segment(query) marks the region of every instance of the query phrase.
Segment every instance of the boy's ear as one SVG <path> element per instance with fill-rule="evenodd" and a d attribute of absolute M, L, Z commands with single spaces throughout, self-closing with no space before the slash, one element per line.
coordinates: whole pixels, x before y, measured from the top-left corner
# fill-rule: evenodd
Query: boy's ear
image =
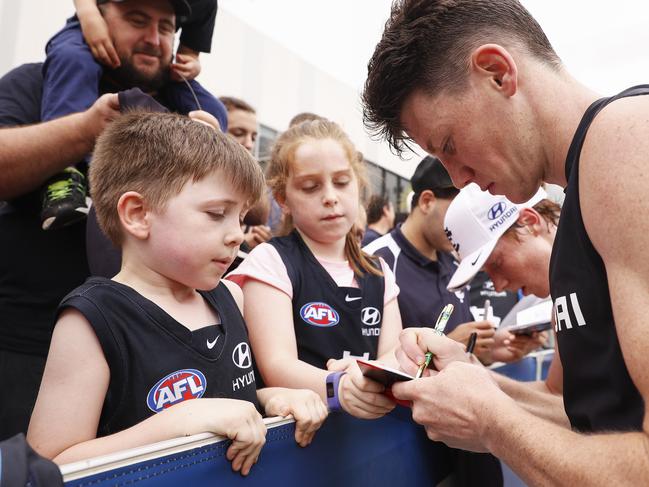
<path fill-rule="evenodd" d="M 517 222 L 521 225 L 526 226 L 530 232 L 532 234 L 536 236 L 541 232 L 541 224 L 543 219 L 535 209 L 531 208 L 523 208 L 520 212 Z"/>
<path fill-rule="evenodd" d="M 143 240 L 149 237 L 149 230 L 148 211 L 143 197 L 139 192 L 130 191 L 123 194 L 119 199 L 117 205 L 117 210 L 121 224 L 125 231 L 138 239 Z"/>

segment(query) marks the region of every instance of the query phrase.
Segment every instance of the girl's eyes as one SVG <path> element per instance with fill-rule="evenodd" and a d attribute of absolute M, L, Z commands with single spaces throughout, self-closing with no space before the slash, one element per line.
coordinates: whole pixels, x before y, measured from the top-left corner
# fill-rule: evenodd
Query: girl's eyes
<path fill-rule="evenodd" d="M 226 215 L 222 212 L 212 212 L 208 211 L 207 213 L 210 218 L 216 221 L 218 221 L 222 220 L 225 216 Z"/>
<path fill-rule="evenodd" d="M 301 188 L 302 191 L 307 192 L 307 193 L 312 192 L 318 189 L 320 185 L 316 184 L 312 184 L 308 185 L 303 185 Z M 333 184 L 340 187 L 343 187 L 349 184 L 351 180 L 350 178 L 344 178 L 342 179 L 334 180 Z"/>

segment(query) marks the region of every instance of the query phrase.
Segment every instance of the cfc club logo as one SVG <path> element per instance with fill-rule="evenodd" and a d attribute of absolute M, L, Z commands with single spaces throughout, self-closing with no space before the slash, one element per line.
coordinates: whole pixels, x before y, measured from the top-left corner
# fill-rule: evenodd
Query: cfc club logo
<path fill-rule="evenodd" d="M 329 305 L 322 302 L 312 302 L 304 305 L 300 310 L 300 315 L 305 322 L 311 325 L 319 327 L 333 327 L 339 323 L 339 314 Z"/>
<path fill-rule="evenodd" d="M 157 413 L 175 404 L 185 400 L 194 399 L 202 397 L 206 389 L 206 379 L 204 375 L 201 371 L 194 369 L 182 369 L 169 374 L 157 382 L 150 390 L 147 396 L 147 405 L 152 411 Z"/>
<path fill-rule="evenodd" d="M 375 326 L 379 324 L 381 320 L 381 313 L 377 308 L 373 307 L 364 307 L 361 313 L 361 320 L 364 325 L 369 326 Z"/>
<path fill-rule="evenodd" d="M 506 208 L 506 203 L 501 201 L 493 205 L 489 210 L 487 214 L 488 219 L 493 221 L 497 219 L 505 212 Z"/>
<path fill-rule="evenodd" d="M 241 369 L 245 369 L 250 368 L 252 364 L 250 348 L 247 342 L 242 342 L 237 345 L 233 351 L 232 358 L 235 365 Z"/>

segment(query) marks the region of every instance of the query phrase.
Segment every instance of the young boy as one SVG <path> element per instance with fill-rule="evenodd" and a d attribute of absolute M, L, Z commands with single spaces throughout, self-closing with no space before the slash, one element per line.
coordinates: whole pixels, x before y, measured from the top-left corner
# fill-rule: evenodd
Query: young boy
<path fill-rule="evenodd" d="M 194 80 L 200 72 L 199 52 L 210 52 L 217 7 L 217 0 L 169 0 L 168 8 L 172 8 L 176 19 L 159 23 L 159 42 L 173 42 L 174 28 L 183 28 L 174 64 L 170 59 L 165 59 L 161 70 L 152 81 L 147 79 L 148 87 L 140 84 L 146 80 L 134 71 L 128 50 L 121 52 L 113 41 L 115 33 L 110 31 L 103 14 L 110 0 L 74 0 L 76 15 L 68 20 L 65 27 L 50 40 L 46 47 L 47 57 L 43 67 L 44 78 L 41 119 L 47 121 L 87 109 L 98 97 L 99 86 L 104 73 L 119 72 L 133 80 L 133 84 L 146 91 L 159 90 L 158 95 L 166 99 L 183 114 L 199 109 L 210 112 L 218 119 L 222 129 L 227 129 L 227 115 L 222 104 Z M 43 230 L 54 229 L 71 224 L 84 218 L 88 210 L 86 203 L 87 187 L 84 174 L 72 166 L 52 178 L 45 187 L 41 217 Z M 132 3 L 133 11 L 128 13 L 128 21 L 136 28 L 146 29 L 148 19 L 146 11 L 139 9 L 135 0 L 112 0 L 129 8 Z M 166 51 L 149 35 L 144 35 L 137 43 L 134 51 L 155 56 L 164 55 Z"/>
<path fill-rule="evenodd" d="M 306 447 L 328 413 L 321 399 L 312 391 L 271 388 L 256 390 L 251 351 L 241 312 L 243 297 L 236 284 L 219 280 L 232 261 L 243 238 L 240 223 L 247 210 L 261 195 L 264 185 L 263 175 L 255 160 L 231 138 L 181 115 L 158 113 L 130 113 L 111 124 L 98 140 L 90 175 L 99 226 L 122 251 L 121 271 L 111 279 L 94 277 L 68 295 L 61 303 L 42 384 L 28 431 L 28 442 L 42 455 L 64 463 L 179 436 L 208 431 L 229 437 L 233 442 L 227 453 L 234 469 L 246 475 L 257 458 L 264 441 L 265 427 L 255 407 L 259 404 L 268 415 L 295 415 L 297 442 Z"/>

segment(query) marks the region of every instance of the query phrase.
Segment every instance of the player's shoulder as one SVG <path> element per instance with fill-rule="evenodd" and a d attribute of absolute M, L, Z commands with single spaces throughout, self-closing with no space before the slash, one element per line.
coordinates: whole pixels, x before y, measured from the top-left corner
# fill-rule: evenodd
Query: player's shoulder
<path fill-rule="evenodd" d="M 629 160 L 646 160 L 649 154 L 642 150 L 649 147 L 649 93 L 646 95 L 626 97 L 612 101 L 601 110 L 594 119 L 587 134 L 582 155 L 588 161 L 592 160 L 595 164 L 599 162 L 603 164 L 607 159 L 610 166 L 622 158 Z"/>

